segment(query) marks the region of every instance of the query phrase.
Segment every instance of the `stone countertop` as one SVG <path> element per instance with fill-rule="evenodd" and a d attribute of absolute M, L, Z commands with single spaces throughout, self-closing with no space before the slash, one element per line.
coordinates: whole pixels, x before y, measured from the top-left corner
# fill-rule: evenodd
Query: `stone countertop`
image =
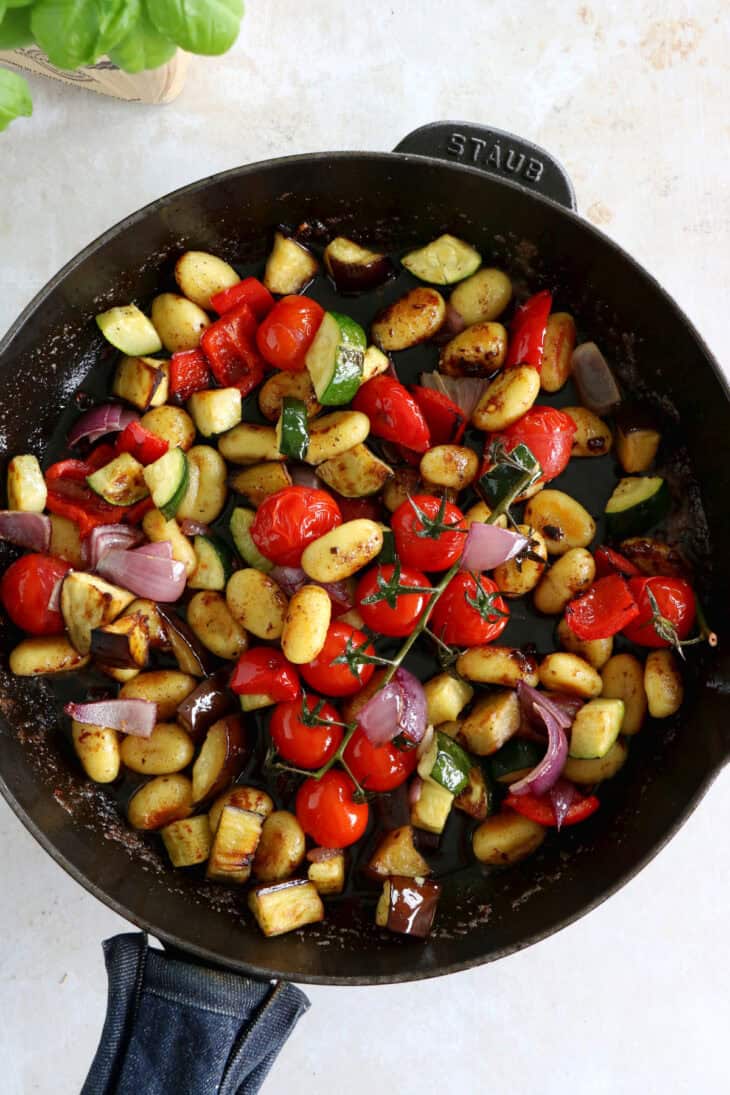
<path fill-rule="evenodd" d="M 558 154 L 574 180 L 580 211 L 649 267 L 693 319 L 722 363 L 726 336 L 724 292 L 730 280 L 730 123 L 728 116 L 730 29 L 711 0 L 683 3 L 646 0 L 580 5 L 516 0 L 505 8 L 473 0 L 378 3 L 356 17 L 351 6 L 325 0 L 306 7 L 291 0 L 251 0 L 240 41 L 226 58 L 194 61 L 182 97 L 164 108 L 125 104 L 34 80 L 35 118 L 15 123 L 0 139 L 0 332 L 59 267 L 110 224 L 163 193 L 217 170 L 278 155 L 331 148 L 388 149 L 417 125 L 443 117 L 482 122 L 528 137 Z M 723 774 L 671 844 L 628 886 L 592 914 L 536 947 L 484 968 L 425 983 L 370 989 L 307 988 L 313 1007 L 297 1028 L 264 1088 L 268 1095 L 387 1089 L 426 1095 L 446 1090 L 602 1095 L 662 1091 L 664 1095 L 725 1088 L 730 958 L 725 922 L 730 900 L 730 880 L 726 869 L 730 806 Z M 128 926 L 82 890 L 43 853 L 3 803 L 0 808 L 4 874 L 0 897 L 0 1086 L 5 1095 L 74 1093 L 83 1080 L 98 1039 L 106 992 L 99 942 Z"/>

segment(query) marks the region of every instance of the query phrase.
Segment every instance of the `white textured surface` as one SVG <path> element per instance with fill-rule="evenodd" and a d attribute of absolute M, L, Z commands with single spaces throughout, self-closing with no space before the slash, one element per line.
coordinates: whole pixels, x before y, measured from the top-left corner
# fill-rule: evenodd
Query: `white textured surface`
<path fill-rule="evenodd" d="M 730 125 L 728 113 L 730 30 L 720 4 L 707 0 L 684 4 L 641 0 L 585 5 L 517 0 L 503 6 L 472 0 L 377 3 L 358 9 L 334 0 L 250 0 L 242 38 L 229 57 L 194 64 L 182 98 L 164 109 L 125 105 L 35 81 L 36 118 L 15 124 L 0 140 L 0 330 L 4 329 L 47 278 L 109 224 L 166 191 L 219 169 L 284 153 L 336 148 L 388 148 L 418 124 L 444 117 L 481 121 L 533 138 L 559 155 L 574 178 L 580 208 L 650 268 L 682 304 L 722 361 L 726 349 L 730 243 Z M 385 1090 L 424 1094 L 446 1090 L 534 1093 L 678 1093 L 726 1090 L 729 952 L 726 922 L 730 899 L 727 858 L 730 805 L 725 773 L 671 845 L 628 887 L 593 914 L 537 947 L 490 967 L 425 984 L 377 989 L 310 989 L 313 1008 L 300 1024 L 265 1087 L 268 1094 Z M 0 896 L 0 1090 L 6 1095 L 77 1092 L 96 1044 L 106 1000 L 99 941 L 126 926 L 54 866 L 2 804 L 0 810 L 3 880 Z"/>

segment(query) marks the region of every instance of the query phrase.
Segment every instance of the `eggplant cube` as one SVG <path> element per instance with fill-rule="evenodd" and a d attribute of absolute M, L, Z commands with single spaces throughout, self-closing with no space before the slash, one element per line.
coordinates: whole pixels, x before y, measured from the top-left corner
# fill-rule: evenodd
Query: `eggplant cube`
<path fill-rule="evenodd" d="M 414 845 L 414 832 L 412 826 L 407 825 L 386 833 L 380 841 L 375 852 L 368 862 L 367 873 L 373 878 L 385 878 L 391 875 L 407 877 L 423 877 L 432 873 L 429 865 Z"/>
<path fill-rule="evenodd" d="M 296 879 L 278 883 L 258 886 L 250 892 L 248 900 L 249 906 L 263 934 L 268 937 L 277 936 L 324 919 L 325 911 L 319 894 L 313 882 L 302 879 Z"/>
<path fill-rule="evenodd" d="M 345 879 L 345 855 L 340 851 L 327 858 L 319 859 L 310 863 L 308 869 L 308 878 L 315 886 L 320 895 L 332 895 L 341 893 L 344 887 Z"/>
<path fill-rule="evenodd" d="M 441 893 L 441 886 L 436 882 L 422 878 L 411 878 L 400 876 L 394 876 L 385 882 L 376 910 L 376 925 L 396 933 L 424 938 L 430 933 Z"/>
<path fill-rule="evenodd" d="M 247 755 L 247 746 L 246 733 L 242 716 L 231 715 L 218 720 L 208 731 L 192 770 L 193 802 L 198 803 L 218 793 L 234 780 L 241 770 Z"/>
<path fill-rule="evenodd" d="M 90 652 L 105 667 L 121 669 L 138 669 L 146 667 L 149 651 L 149 634 L 147 621 L 141 613 L 123 616 L 112 623 L 91 631 Z"/>
<path fill-rule="evenodd" d="M 248 881 L 254 856 L 260 840 L 264 820 L 261 815 L 251 811 L 227 804 L 222 809 L 214 838 L 207 870 L 207 878 L 240 884 Z"/>
<path fill-rule="evenodd" d="M 184 867 L 191 866 L 204 862 L 209 856 L 211 845 L 211 836 L 207 814 L 175 821 L 161 829 L 161 835 L 173 867 Z"/>

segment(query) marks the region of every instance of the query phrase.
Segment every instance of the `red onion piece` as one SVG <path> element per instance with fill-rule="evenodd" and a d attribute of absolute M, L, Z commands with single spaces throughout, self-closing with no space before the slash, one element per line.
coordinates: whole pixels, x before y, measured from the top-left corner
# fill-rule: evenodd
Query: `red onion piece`
<path fill-rule="evenodd" d="M 458 310 L 449 302 L 447 305 L 446 313 L 445 328 L 447 328 L 451 336 L 455 336 L 465 329 L 466 325 L 464 318 Z"/>
<path fill-rule="evenodd" d="M 528 715 L 534 715 L 534 704 L 540 704 L 544 709 L 548 710 L 561 728 L 568 730 L 572 724 L 574 715 L 567 712 L 561 701 L 557 700 L 555 696 L 551 696 L 520 681 L 517 685 L 517 694 L 521 705 Z"/>
<path fill-rule="evenodd" d="M 130 422 L 139 420 L 139 416 L 134 412 L 123 407 L 119 404 L 110 403 L 88 409 L 75 423 L 68 435 L 68 444 L 72 447 L 85 438 L 92 443 L 108 433 L 122 431 Z"/>
<path fill-rule="evenodd" d="M 322 482 L 313 468 L 305 465 L 298 465 L 289 467 L 290 474 L 293 484 L 312 489 L 322 489 Z"/>
<path fill-rule="evenodd" d="M 91 532 L 87 540 L 89 553 L 88 560 L 90 568 L 95 570 L 105 553 L 113 548 L 131 548 L 143 538 L 140 531 L 128 525 L 118 524 L 96 526 Z"/>
<path fill-rule="evenodd" d="M 548 698 L 555 706 L 560 708 L 569 719 L 571 725 L 580 709 L 584 706 L 585 702 L 583 698 L 573 695 L 565 693 L 548 691 L 540 694 L 542 703 Z"/>
<path fill-rule="evenodd" d="M 525 536 L 508 529 L 474 520 L 468 531 L 460 561 L 460 569 L 478 572 L 491 570 L 525 550 L 529 542 Z"/>
<path fill-rule="evenodd" d="M 208 525 L 189 518 L 185 518 L 180 521 L 180 529 L 185 536 L 205 535 L 209 535 L 210 529 Z"/>
<path fill-rule="evenodd" d="M 309 850 L 306 855 L 307 861 L 314 863 L 324 862 L 333 858 L 341 854 L 343 849 L 339 848 L 316 847 Z"/>
<path fill-rule="evenodd" d="M 60 611 L 60 596 L 64 578 L 62 576 L 54 585 L 48 601 L 48 609 L 53 612 Z"/>
<path fill-rule="evenodd" d="M 423 787 L 423 780 L 420 776 L 416 775 L 411 782 L 408 789 L 408 799 L 409 805 L 414 806 L 419 800 L 421 796 Z"/>
<path fill-rule="evenodd" d="M 557 831 L 560 830 L 565 819 L 573 802 L 580 797 L 574 784 L 564 778 L 560 778 L 549 791 L 549 798 L 555 814 Z"/>
<path fill-rule="evenodd" d="M 467 418 L 470 418 L 481 396 L 490 383 L 489 379 L 477 377 L 453 378 L 435 371 L 430 373 L 421 373 L 420 382 L 422 386 L 433 389 L 445 395 L 458 405 Z"/>
<path fill-rule="evenodd" d="M 391 681 L 372 696 L 357 715 L 358 723 L 372 745 L 386 744 L 402 734 L 413 744 L 418 744 L 425 735 L 427 727 L 427 702 L 421 682 L 405 668 L 399 667 Z"/>
<path fill-rule="evenodd" d="M 152 543 L 145 543 L 135 550 L 135 555 L 170 560 L 172 559 L 172 543 L 166 540 Z"/>
<path fill-rule="evenodd" d="M 332 583 L 324 583 L 315 581 L 307 576 L 303 569 L 295 567 L 274 566 L 268 575 L 276 582 L 289 599 L 305 585 L 318 585 L 327 592 L 334 606 L 341 611 L 347 611 L 352 608 L 354 603 L 351 585 L 345 580 Z"/>
<path fill-rule="evenodd" d="M 354 600 L 352 586 L 346 579 L 341 581 L 329 583 L 313 583 L 321 586 L 328 594 L 335 608 L 343 612 L 349 611 L 354 605 Z"/>
<path fill-rule="evenodd" d="M 79 723 L 95 725 L 117 730 L 129 735 L 145 738 L 149 738 L 157 722 L 157 704 L 143 699 L 113 699 L 87 703 L 69 702 L 64 708 L 65 713 Z"/>
<path fill-rule="evenodd" d="M 104 556 L 97 569 L 100 574 L 138 596 L 165 603 L 177 602 L 185 589 L 187 576 L 185 565 L 158 551 L 153 554 L 148 548 L 162 549 L 164 544 L 154 544 L 131 550 L 111 549 Z M 164 542 L 169 550 L 169 543 Z"/>
<path fill-rule="evenodd" d="M 35 552 L 47 552 L 50 544 L 51 526 L 50 518 L 43 514 L 20 511 L 9 510 L 0 512 L 0 540 L 5 540 L 19 547 L 28 549 Z"/>
<path fill-rule="evenodd" d="M 510 793 L 518 795 L 529 794 L 541 795 L 550 790 L 560 777 L 568 755 L 568 741 L 565 730 L 569 728 L 572 721 L 565 711 L 542 693 L 520 681 L 517 688 L 520 704 L 529 705 L 534 713 L 541 719 L 547 730 L 547 746 L 545 754 L 541 760 L 527 775 L 510 786 Z"/>
<path fill-rule="evenodd" d="M 576 347 L 573 353 L 571 364 L 573 378 L 580 396 L 580 402 L 590 410 L 599 415 L 608 414 L 618 406 L 621 400 L 620 390 L 610 367 L 596 344 L 592 342 L 585 342 Z"/>
<path fill-rule="evenodd" d="M 435 733 L 435 729 L 433 725 L 429 724 L 427 727 L 423 737 L 417 747 L 417 755 L 419 759 L 428 751 L 432 744 Z"/>

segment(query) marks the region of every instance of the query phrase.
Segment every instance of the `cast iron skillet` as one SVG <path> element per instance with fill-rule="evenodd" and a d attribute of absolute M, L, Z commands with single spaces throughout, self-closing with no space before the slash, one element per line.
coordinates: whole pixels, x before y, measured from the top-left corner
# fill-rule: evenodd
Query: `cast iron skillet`
<path fill-rule="evenodd" d="M 730 753 L 730 640 L 723 613 L 729 602 L 726 554 L 730 526 L 724 470 L 730 465 L 730 415 L 727 385 L 699 334 L 658 284 L 617 246 L 576 215 L 572 187 L 559 164 L 541 149 L 495 130 L 458 123 L 439 123 L 411 133 L 393 153 L 328 153 L 285 158 L 230 170 L 169 195 L 119 223 L 70 262 L 30 304 L 0 345 L 0 434 L 3 452 L 44 451 L 68 402 L 93 365 L 109 361 L 91 318 L 112 303 L 150 300 L 181 249 L 202 248 L 244 264 L 266 255 L 273 225 L 323 219 L 330 230 L 397 247 L 424 243 L 446 229 L 466 238 L 533 287 L 548 286 L 617 364 L 627 388 L 655 394 L 701 486 L 701 506 L 681 461 L 675 470 L 697 540 L 703 540 L 702 508 L 710 529 L 710 563 L 703 569 L 720 643 L 718 652 L 700 654 L 682 716 L 671 725 L 657 724 L 637 736 L 628 768 L 602 792 L 603 807 L 589 822 L 547 842 L 538 855 L 506 873 L 488 873 L 475 865 L 445 878 L 437 930 L 426 944 L 382 936 L 372 929 L 372 902 L 365 910 L 353 896 L 331 905 L 327 923 L 275 940 L 264 940 L 248 919 L 242 924 L 233 896 L 166 868 L 157 852 L 120 823 L 112 800 L 81 778 L 55 729 L 59 709 L 50 682 L 20 682 L 7 675 L 5 653 L 14 639 L 6 630 L 0 687 L 0 789 L 20 819 L 58 863 L 106 905 L 174 947 L 250 974 L 329 984 L 374 984 L 430 977 L 487 962 L 535 942 L 584 914 L 624 883 L 651 858 L 691 812 Z"/>

